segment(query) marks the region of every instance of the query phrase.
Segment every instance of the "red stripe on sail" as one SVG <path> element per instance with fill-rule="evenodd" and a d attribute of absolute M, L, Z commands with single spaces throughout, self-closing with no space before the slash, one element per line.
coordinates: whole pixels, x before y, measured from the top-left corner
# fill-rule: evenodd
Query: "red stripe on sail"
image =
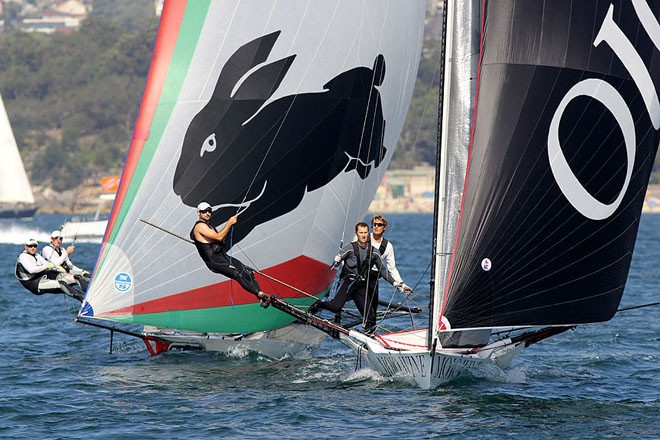
<path fill-rule="evenodd" d="M 163 88 L 176 45 L 187 2 L 187 0 L 182 0 L 174 2 L 165 2 L 161 17 L 160 24 L 141 105 L 128 154 L 116 196 L 115 206 L 110 217 L 103 242 L 103 247 L 109 237 L 109 233 L 113 227 L 127 192 L 131 180 L 133 176 L 144 145 L 149 135 L 150 129 Z"/>
<path fill-rule="evenodd" d="M 232 280 L 227 280 L 222 282 L 179 293 L 163 298 L 136 304 L 97 315 L 99 317 L 161 313 L 175 310 L 179 311 L 221 307 L 257 303 L 256 296 L 246 291 L 236 282 Z M 325 264 L 305 256 L 300 256 L 286 262 L 262 271 L 267 275 L 312 295 L 318 294 L 327 289 L 335 275 L 336 271 Z M 306 295 L 256 273 L 255 275 L 264 293 L 275 294 L 280 298 L 300 298 Z"/>

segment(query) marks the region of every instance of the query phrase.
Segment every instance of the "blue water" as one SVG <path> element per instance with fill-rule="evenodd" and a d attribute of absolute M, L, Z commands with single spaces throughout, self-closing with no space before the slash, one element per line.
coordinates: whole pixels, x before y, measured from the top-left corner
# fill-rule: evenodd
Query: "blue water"
<path fill-rule="evenodd" d="M 522 353 L 507 371 L 486 372 L 480 377 L 466 377 L 434 391 L 423 391 L 401 381 L 383 377 L 368 369 L 358 367 L 350 350 L 327 338 L 309 359 L 288 359 L 275 362 L 255 356 L 230 357 L 204 352 L 170 353 L 150 358 L 141 341 L 125 336 L 115 336 L 113 354 L 109 354 L 109 332 L 73 323 L 78 304 L 62 295 L 34 296 L 26 292 L 13 277 L 14 261 L 28 235 L 46 241 L 50 231 L 60 227 L 64 216 L 48 215 L 28 222 L 0 223 L 0 277 L 3 287 L 0 297 L 0 438 L 102 439 L 315 438 L 467 438 L 498 439 L 591 438 L 660 439 L 660 307 L 623 311 L 608 323 L 582 327 L 533 346 Z M 418 305 L 424 305 L 431 240 L 431 215 L 390 215 L 389 237 L 396 245 L 397 265 L 407 284 L 418 284 Z M 659 301 L 660 215 L 644 215 L 622 307 Z M 80 267 L 92 267 L 98 251 L 98 243 L 77 243 L 73 261 Z"/>

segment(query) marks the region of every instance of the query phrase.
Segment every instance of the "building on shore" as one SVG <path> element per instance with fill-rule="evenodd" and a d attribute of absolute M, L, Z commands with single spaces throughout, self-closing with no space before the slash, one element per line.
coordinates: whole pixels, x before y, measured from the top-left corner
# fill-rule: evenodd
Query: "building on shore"
<path fill-rule="evenodd" d="M 398 169 L 386 171 L 385 175 L 369 208 L 369 212 L 390 213 L 405 212 L 428 213 L 433 212 L 435 176 L 435 168 L 429 165 L 425 165 L 409 169 Z"/>
<path fill-rule="evenodd" d="M 379 186 L 376 194 L 368 210 L 373 213 L 433 213 L 435 178 L 435 168 L 429 165 L 415 167 L 411 169 L 399 169 L 387 170 Z M 660 185 L 651 184 L 648 188 L 643 206 L 642 213 L 660 213 Z"/>

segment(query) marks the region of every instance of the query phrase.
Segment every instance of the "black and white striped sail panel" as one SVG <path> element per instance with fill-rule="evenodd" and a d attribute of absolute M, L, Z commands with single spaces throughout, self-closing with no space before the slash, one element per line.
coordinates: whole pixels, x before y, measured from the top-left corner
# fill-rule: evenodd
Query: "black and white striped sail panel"
<path fill-rule="evenodd" d="M 443 307 L 444 318 L 453 329 L 535 325 L 556 325 L 596 322 L 610 319 L 616 311 L 626 286 L 645 194 L 660 138 L 660 105 L 657 92 L 660 85 L 660 1 L 634 0 L 500 0 L 485 2 L 476 115 L 458 235 Z"/>

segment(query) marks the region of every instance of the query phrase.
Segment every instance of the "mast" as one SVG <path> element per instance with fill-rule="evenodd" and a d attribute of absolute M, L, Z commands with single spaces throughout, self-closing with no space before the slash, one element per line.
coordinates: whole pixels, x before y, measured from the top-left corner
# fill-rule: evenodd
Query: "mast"
<path fill-rule="evenodd" d="M 441 247 L 440 242 L 442 235 L 441 227 L 443 223 L 445 202 L 444 195 L 446 171 L 443 167 L 446 157 L 446 148 L 441 147 L 446 144 L 446 128 L 448 114 L 445 110 L 444 102 L 448 102 L 450 81 L 446 80 L 445 74 L 449 66 L 449 57 L 447 49 L 451 47 L 451 32 L 447 32 L 449 27 L 454 21 L 450 19 L 449 8 L 453 9 L 453 0 L 444 0 L 443 5 L 443 24 L 441 52 L 440 56 L 443 60 L 440 77 L 438 105 L 438 128 L 436 158 L 434 214 L 433 228 L 434 232 L 431 280 L 431 294 L 429 308 L 429 326 L 427 346 L 431 348 L 437 337 L 440 316 L 439 316 L 443 282 L 442 271 L 443 256 L 439 254 Z"/>
<path fill-rule="evenodd" d="M 444 73 L 441 120 L 437 185 L 438 211 L 436 216 L 435 233 L 439 246 L 435 251 L 433 301 L 431 308 L 429 344 L 438 336 L 445 291 L 448 285 L 463 196 L 472 128 L 472 119 L 474 111 L 479 53 L 481 13 L 479 0 L 467 0 L 461 1 L 447 0 L 445 8 L 446 23 L 444 59 Z"/>

